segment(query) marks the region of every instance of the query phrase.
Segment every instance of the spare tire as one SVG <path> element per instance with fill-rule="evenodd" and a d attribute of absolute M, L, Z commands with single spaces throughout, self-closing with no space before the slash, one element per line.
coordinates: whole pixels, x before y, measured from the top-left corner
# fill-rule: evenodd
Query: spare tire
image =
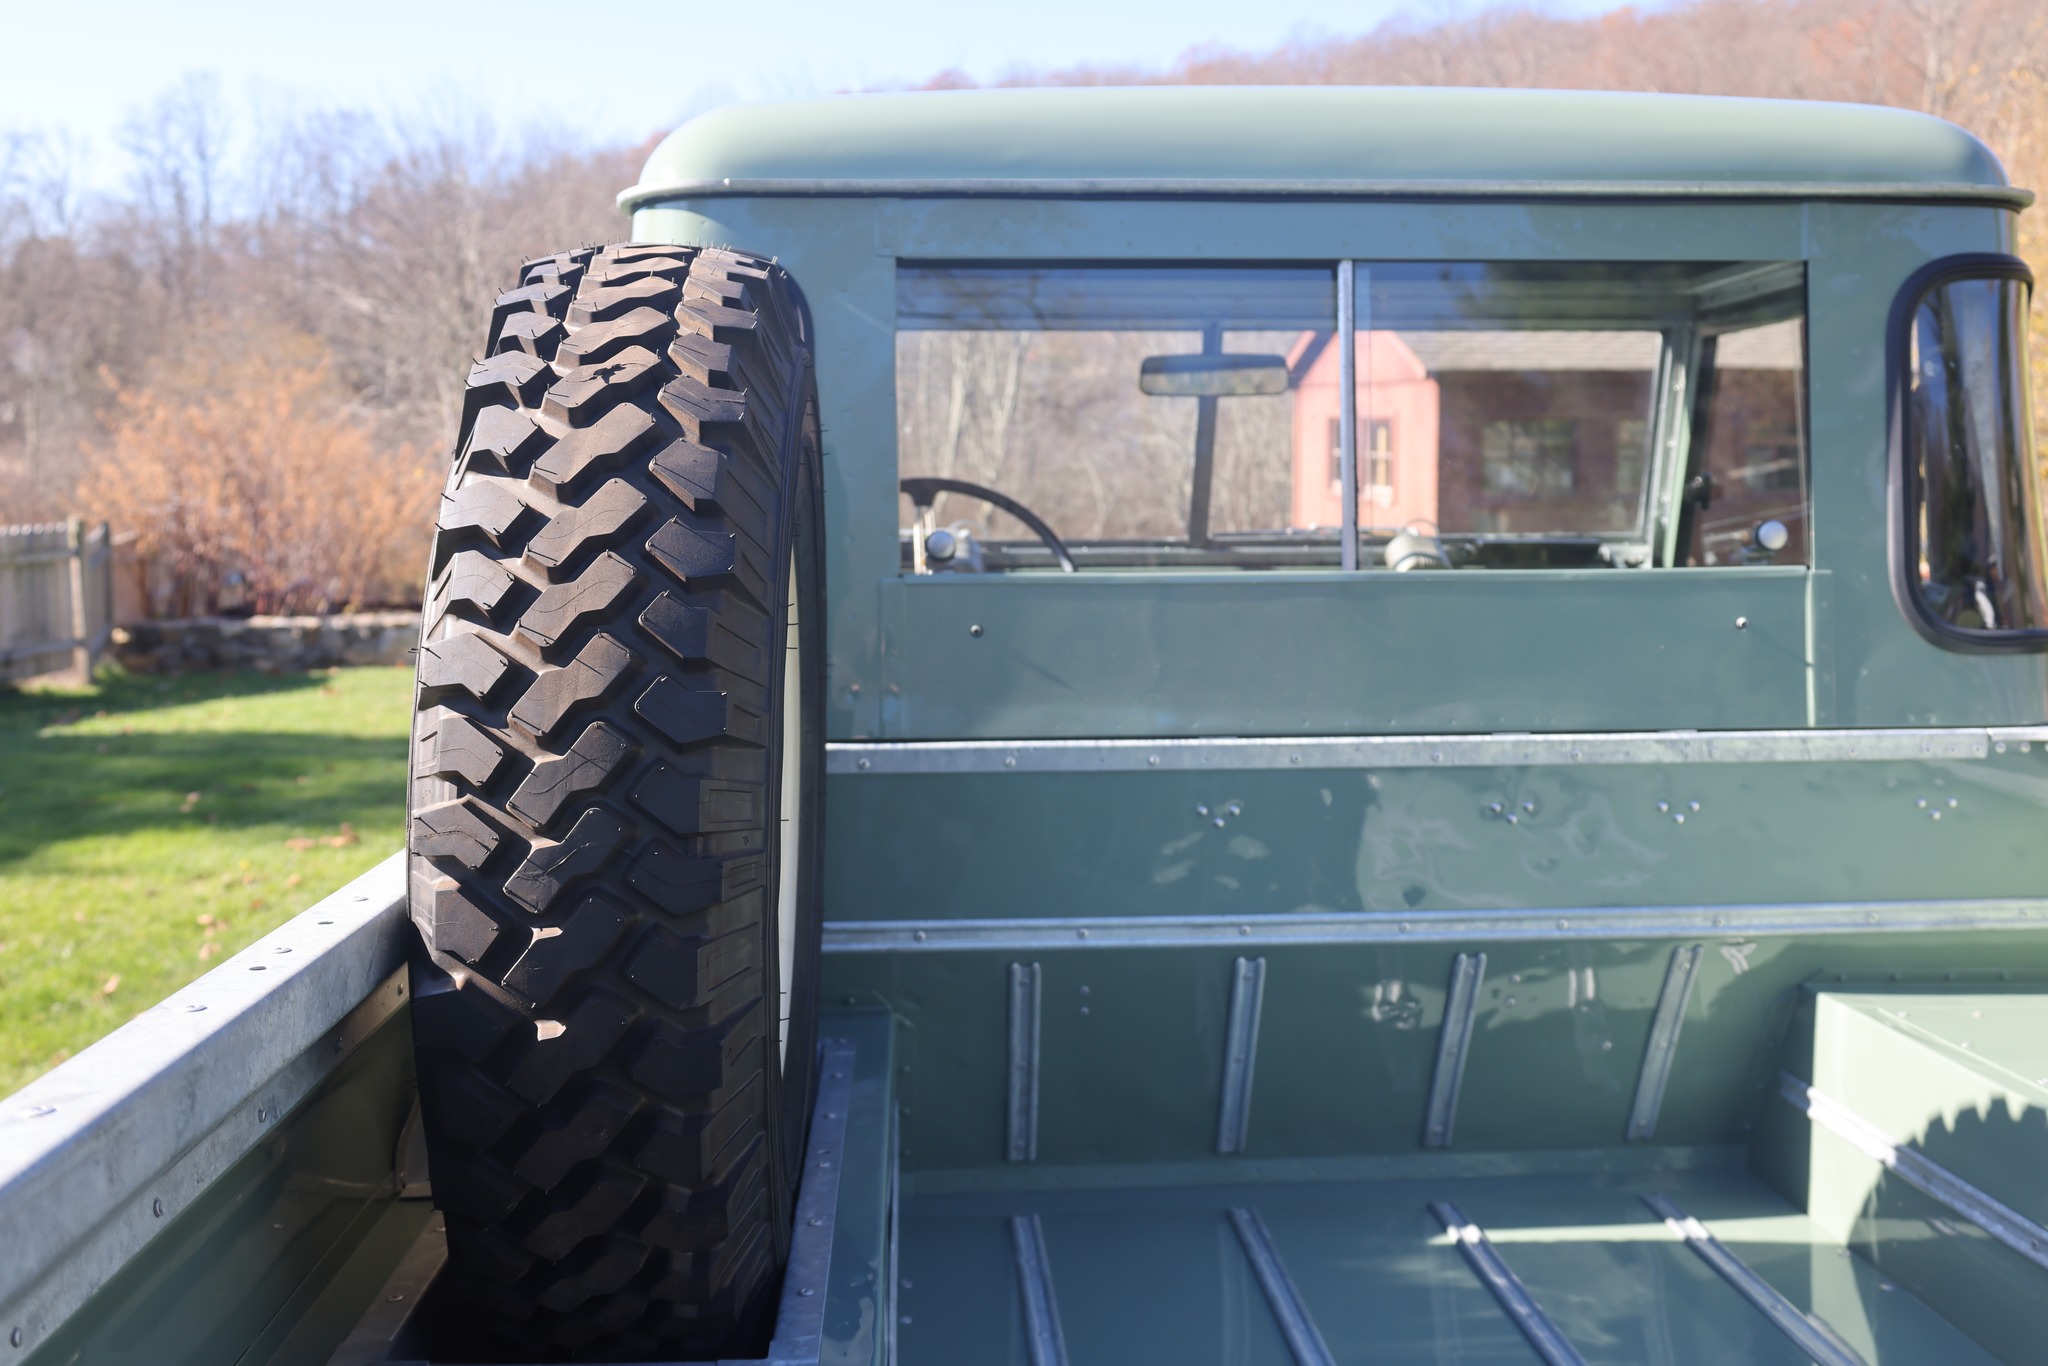
<path fill-rule="evenodd" d="M 533 261 L 493 311 L 484 358 L 473 365 L 431 558 L 419 660 L 411 794 L 411 915 L 418 929 L 413 1025 L 434 1198 L 445 1214 L 449 1249 L 440 1332 L 482 1360 L 641 1360 L 757 1353 L 771 1326 L 814 1084 L 823 681 L 817 417 L 808 314 L 794 282 L 771 261 L 727 251 L 621 244 Z"/>

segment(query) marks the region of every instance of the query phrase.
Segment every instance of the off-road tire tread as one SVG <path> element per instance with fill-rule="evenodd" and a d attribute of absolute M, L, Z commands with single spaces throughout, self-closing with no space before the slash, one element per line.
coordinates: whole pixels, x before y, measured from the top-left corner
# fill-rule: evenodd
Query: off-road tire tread
<path fill-rule="evenodd" d="M 481 356 L 472 368 L 429 572 L 413 760 L 412 911 L 421 942 L 413 1015 L 435 1198 L 447 1217 L 450 1291 L 514 1359 L 664 1359 L 722 1353 L 763 1322 L 779 1259 L 768 1136 L 774 1007 L 762 963 L 771 690 L 779 685 L 779 618 L 790 474 L 809 395 L 808 325 L 793 286 L 770 261 L 728 251 L 616 245 L 535 259 L 496 301 Z"/>

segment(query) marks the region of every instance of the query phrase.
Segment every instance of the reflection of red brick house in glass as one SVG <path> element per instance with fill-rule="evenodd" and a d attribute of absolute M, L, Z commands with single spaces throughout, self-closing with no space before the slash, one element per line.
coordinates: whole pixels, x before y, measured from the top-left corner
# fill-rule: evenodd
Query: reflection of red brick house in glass
<path fill-rule="evenodd" d="M 1475 331 L 1360 333 L 1358 352 L 1360 524 L 1388 531 L 1419 520 L 1452 532 L 1530 533 L 1620 531 L 1635 525 L 1644 476 L 1650 394 L 1661 338 L 1645 332 Z M 1337 460 L 1337 348 L 1325 344 L 1301 374 L 1296 396 L 1293 495 L 1294 525 L 1332 527 L 1342 519 Z M 1312 343 L 1297 345 L 1297 366 Z"/>
<path fill-rule="evenodd" d="M 1599 535 L 1630 532 L 1638 526 L 1647 475 L 1651 394 L 1663 339 L 1651 331 L 1465 330 L 1360 333 L 1358 351 L 1360 525 L 1387 532 L 1420 520 L 1452 533 Z M 1710 564 L 1738 558 L 1756 523 L 1770 516 L 1789 522 L 1788 560 L 1804 556 L 1799 382 L 1804 346 L 1797 321 L 1760 326 L 1721 336 L 1701 404 L 1698 456 L 1712 483 L 1711 505 L 1697 523 L 1690 562 Z M 1338 453 L 1338 353 L 1325 334 L 1305 334 L 1288 357 L 1297 378 L 1293 442 L 1292 525 L 1331 528 L 1341 523 Z"/>

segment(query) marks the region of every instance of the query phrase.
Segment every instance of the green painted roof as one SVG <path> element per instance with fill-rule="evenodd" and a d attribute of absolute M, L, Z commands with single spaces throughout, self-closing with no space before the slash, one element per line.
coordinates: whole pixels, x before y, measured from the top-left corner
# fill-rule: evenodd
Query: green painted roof
<path fill-rule="evenodd" d="M 1830 103 L 1622 93 L 1407 87 L 1124 87 L 1012 89 L 864 95 L 728 106 L 695 118 L 660 143 L 624 203 L 719 194 L 1228 193 L 1369 194 L 1456 193 L 1584 193 L 1952 198 L 2023 204 L 1993 154 L 1970 133 L 1946 121 L 1898 109 Z"/>

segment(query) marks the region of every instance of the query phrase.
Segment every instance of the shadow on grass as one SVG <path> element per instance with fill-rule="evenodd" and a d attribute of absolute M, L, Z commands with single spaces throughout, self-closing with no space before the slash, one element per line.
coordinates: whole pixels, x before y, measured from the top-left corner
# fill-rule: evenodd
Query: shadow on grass
<path fill-rule="evenodd" d="M 228 733 L 34 739 L 32 763 L 26 745 L 0 741 L 0 865 L 27 858 L 43 846 L 62 840 L 208 828 L 223 832 L 260 826 L 323 834 L 387 811 L 398 817 L 405 799 L 405 738 L 337 737 L 289 733 Z"/>
<path fill-rule="evenodd" d="M 21 691 L 0 686 L 0 731 L 31 730 L 105 712 L 108 717 L 142 713 L 165 707 L 299 691 L 324 685 L 329 680 L 324 673 L 269 674 L 255 671 L 200 673 L 172 676 L 135 675 L 115 668 L 99 674 L 92 690 Z"/>

